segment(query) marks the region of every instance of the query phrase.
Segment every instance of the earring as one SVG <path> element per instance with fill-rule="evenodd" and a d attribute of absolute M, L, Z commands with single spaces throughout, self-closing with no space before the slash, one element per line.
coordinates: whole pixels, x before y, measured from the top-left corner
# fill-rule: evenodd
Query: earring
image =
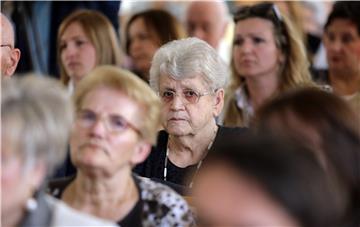
<path fill-rule="evenodd" d="M 37 206 L 38 206 L 37 201 L 35 199 L 31 197 L 32 198 L 29 198 L 26 202 L 26 209 L 31 212 L 32 211 L 36 210 Z"/>

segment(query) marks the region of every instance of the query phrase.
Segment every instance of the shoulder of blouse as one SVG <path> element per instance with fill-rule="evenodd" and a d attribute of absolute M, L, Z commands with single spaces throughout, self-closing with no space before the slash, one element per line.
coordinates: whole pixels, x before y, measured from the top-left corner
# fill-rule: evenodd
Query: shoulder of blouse
<path fill-rule="evenodd" d="M 160 183 L 155 182 L 147 178 L 135 176 L 139 183 L 141 198 L 144 203 L 143 211 L 144 217 L 143 223 L 146 222 L 146 225 L 153 226 L 193 226 L 195 222 L 194 219 L 194 215 L 187 203 L 180 195 L 173 190 L 167 186 Z"/>

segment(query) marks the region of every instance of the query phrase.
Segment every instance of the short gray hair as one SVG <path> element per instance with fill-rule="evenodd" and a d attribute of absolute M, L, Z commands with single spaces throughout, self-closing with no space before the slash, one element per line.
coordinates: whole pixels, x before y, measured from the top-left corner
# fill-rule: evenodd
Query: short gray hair
<path fill-rule="evenodd" d="M 65 88 L 58 82 L 47 77 L 36 75 L 27 75 L 19 77 L 15 76 L 10 79 L 4 79 L 2 82 L 1 112 L 2 116 L 1 120 L 2 128 L 2 141 L 5 137 L 5 142 L 9 144 L 24 162 L 23 172 L 29 169 L 40 163 L 44 163 L 47 169 L 47 173 L 52 173 L 56 166 L 64 161 L 67 149 L 68 136 L 73 119 L 73 110 L 71 100 Z"/>
<path fill-rule="evenodd" d="M 204 41 L 197 38 L 187 38 L 169 42 L 169 43 L 162 46 L 154 55 L 150 71 L 150 86 L 157 92 L 159 92 L 159 82 L 160 74 L 167 74 L 175 79 L 180 80 L 197 76 L 197 75 L 201 75 L 206 83 L 209 85 L 210 89 L 215 90 L 220 88 L 224 88 L 227 86 L 229 79 L 228 67 L 214 49 Z"/>

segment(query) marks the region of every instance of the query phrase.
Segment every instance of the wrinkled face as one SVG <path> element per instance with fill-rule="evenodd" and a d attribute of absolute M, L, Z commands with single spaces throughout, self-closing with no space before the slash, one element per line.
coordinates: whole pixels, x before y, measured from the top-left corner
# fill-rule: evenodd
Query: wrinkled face
<path fill-rule="evenodd" d="M 61 37 L 60 44 L 60 55 L 62 64 L 66 72 L 76 85 L 80 80 L 94 68 L 97 64 L 96 50 L 94 46 L 86 35 L 81 25 L 77 22 L 72 22 L 66 29 Z"/>
<path fill-rule="evenodd" d="M 261 188 L 262 187 L 250 178 L 239 174 L 237 171 L 222 163 L 212 163 L 211 168 L 203 168 L 199 173 L 195 182 L 193 190 L 194 200 L 194 204 L 200 220 L 200 226 L 290 226 L 294 227 L 299 226 L 294 219 Z"/>
<path fill-rule="evenodd" d="M 154 32 L 150 32 L 149 29 L 145 25 L 143 18 L 138 18 L 130 25 L 129 32 L 129 43 L 130 41 L 129 50 L 129 54 L 132 60 L 135 69 L 142 73 L 144 75 L 148 75 L 151 65 L 151 61 L 157 49 L 160 47 L 158 38 L 155 36 Z"/>
<path fill-rule="evenodd" d="M 187 31 L 190 37 L 196 37 L 205 41 L 214 48 L 217 49 L 222 38 L 225 32 L 226 22 L 223 14 L 218 4 L 211 2 L 204 2 L 198 1 L 200 2 L 193 2 L 188 10 L 187 15 Z"/>
<path fill-rule="evenodd" d="M 72 131 L 70 140 L 71 152 L 71 158 L 75 166 L 83 171 L 94 176 L 111 176 L 125 169 L 131 172 L 131 165 L 137 163 L 133 163 L 134 154 L 138 146 L 140 139 L 138 127 L 139 121 L 138 116 L 141 111 L 138 105 L 131 99 L 121 92 L 104 86 L 99 86 L 85 95 L 81 107 L 77 114 L 75 123 Z"/>
<path fill-rule="evenodd" d="M 275 38 L 273 34 L 273 25 L 269 20 L 258 18 L 251 18 L 243 20 L 237 22 L 235 30 L 235 34 L 233 48 L 233 56 L 235 68 L 238 74 L 246 78 L 271 75 L 269 76 L 277 76 L 279 69 L 279 64 L 282 60 L 282 55 L 276 45 Z"/>
<path fill-rule="evenodd" d="M 159 82 L 159 94 L 164 104 L 163 107 L 163 126 L 169 134 L 178 136 L 185 135 L 194 135 L 203 130 L 208 126 L 210 122 L 214 121 L 216 116 L 218 116 L 222 108 L 222 102 L 223 96 L 219 93 L 223 91 L 219 90 L 215 92 L 210 90 L 203 80 L 201 76 L 197 76 L 192 78 L 188 78 L 180 80 L 176 80 L 165 74 L 161 74 Z"/>
<path fill-rule="evenodd" d="M 324 38 L 324 42 L 327 54 L 327 58 L 329 66 L 329 70 L 356 70 L 358 73 L 360 70 L 360 36 L 354 23 L 349 20 L 345 19 L 335 19 L 328 27 L 325 32 Z"/>

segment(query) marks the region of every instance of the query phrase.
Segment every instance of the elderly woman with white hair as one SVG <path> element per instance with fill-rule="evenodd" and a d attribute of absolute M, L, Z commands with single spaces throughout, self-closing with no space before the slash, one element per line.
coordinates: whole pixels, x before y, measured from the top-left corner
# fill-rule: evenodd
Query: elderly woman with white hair
<path fill-rule="evenodd" d="M 1 140 L 1 190 L 2 194 L 1 201 L 1 226 L 116 226 L 110 222 L 101 220 L 86 214 L 81 213 L 72 209 L 63 203 L 45 194 L 43 187 L 46 174 L 50 175 L 56 166 L 63 161 L 66 151 L 69 130 L 73 119 L 71 103 L 66 90 L 55 80 L 39 76 L 31 76 L 19 77 L 14 76 L 10 79 L 3 79 L 1 89 L 1 123 L 2 127 Z"/>
<path fill-rule="evenodd" d="M 182 194 L 186 194 L 186 189 L 192 186 L 194 176 L 196 175 L 206 156 L 219 141 L 230 133 L 242 134 L 244 130 L 239 128 L 231 129 L 216 125 L 216 119 L 222 111 L 224 100 L 224 91 L 229 79 L 229 74 L 226 66 L 214 49 L 205 42 L 196 38 L 188 38 L 180 40 L 173 41 L 163 46 L 155 53 L 150 71 L 150 85 L 158 94 L 163 101 L 162 114 L 162 125 L 165 130 L 159 131 L 157 145 L 145 162 L 137 166 L 134 171 L 143 176 L 159 180 L 171 186 Z"/>

